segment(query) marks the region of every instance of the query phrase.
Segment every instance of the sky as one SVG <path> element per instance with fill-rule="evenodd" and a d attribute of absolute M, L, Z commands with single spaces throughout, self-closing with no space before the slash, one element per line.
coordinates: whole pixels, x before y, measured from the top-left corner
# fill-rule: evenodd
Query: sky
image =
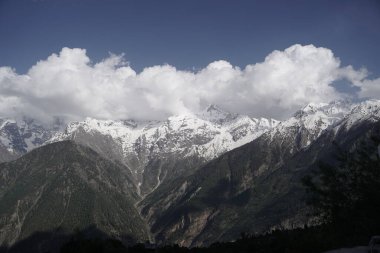
<path fill-rule="evenodd" d="M 282 119 L 309 102 L 323 102 L 350 97 L 357 98 L 380 98 L 380 2 L 373 0 L 286 1 L 164 0 L 160 1 L 98 0 L 0 0 L 0 116 L 26 115 L 46 120 L 54 116 L 61 116 L 71 120 L 77 120 L 87 117 L 117 119 L 126 118 L 149 119 L 161 119 L 174 114 L 197 112 L 207 104 L 214 103 L 233 112 Z"/>

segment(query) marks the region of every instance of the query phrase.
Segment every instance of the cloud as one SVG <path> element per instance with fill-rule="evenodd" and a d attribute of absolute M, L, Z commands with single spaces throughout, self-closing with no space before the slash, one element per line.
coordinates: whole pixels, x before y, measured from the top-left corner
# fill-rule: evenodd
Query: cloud
<path fill-rule="evenodd" d="M 348 96 L 338 92 L 332 85 L 336 80 L 346 79 L 353 85 L 361 87 L 360 96 L 370 94 L 374 91 L 380 96 L 379 80 L 366 80 L 367 74 L 366 69 L 356 70 L 350 66 L 342 67 L 339 59 L 333 55 L 331 50 L 311 45 L 302 46 L 297 44 L 282 51 L 274 51 L 266 57 L 263 62 L 249 65 L 242 69 L 222 60 L 213 62 L 198 72 L 181 71 L 170 65 L 160 65 L 146 68 L 138 74 L 128 64 L 122 55 L 112 55 L 97 63 L 92 63 L 85 49 L 77 49 L 63 48 L 59 54 L 53 54 L 46 59 L 38 62 L 24 75 L 19 75 L 11 67 L 0 67 L 0 116 L 7 117 L 26 116 L 47 121 L 56 116 L 71 120 L 80 120 L 86 117 L 109 119 L 162 119 L 175 114 L 197 112 L 207 105 L 213 103 L 233 112 L 248 114 L 252 116 L 283 118 L 302 106 L 310 102 L 326 102 Z"/>

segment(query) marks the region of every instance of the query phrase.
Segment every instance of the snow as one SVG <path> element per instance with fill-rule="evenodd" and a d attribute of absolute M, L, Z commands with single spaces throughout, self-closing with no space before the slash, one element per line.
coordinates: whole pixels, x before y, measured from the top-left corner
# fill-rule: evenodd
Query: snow
<path fill-rule="evenodd" d="M 287 120 L 282 122 L 273 119 L 259 118 L 254 118 L 244 115 L 233 114 L 223 110 L 215 105 L 208 106 L 205 110 L 198 114 L 187 113 L 182 115 L 174 115 L 163 121 L 106 120 L 87 118 L 83 121 L 69 123 L 64 130 L 43 127 L 32 120 L 24 120 L 0 119 L 0 142 L 10 150 L 14 150 L 16 138 L 4 128 L 9 124 L 18 124 L 18 133 L 21 138 L 27 152 L 43 144 L 74 138 L 79 131 L 84 131 L 90 134 L 98 133 L 109 136 L 122 148 L 124 157 L 139 151 L 136 149 L 143 149 L 147 152 L 170 154 L 174 153 L 183 156 L 191 156 L 195 155 L 210 160 L 225 152 L 246 144 L 266 133 L 272 137 L 278 134 L 285 136 L 295 129 L 302 129 L 310 133 L 310 138 L 305 143 L 306 147 L 327 129 L 344 125 L 347 129 L 364 120 L 377 121 L 380 116 L 380 100 L 367 100 L 362 102 L 354 103 L 347 101 L 336 101 L 329 103 L 311 103 L 300 110 Z"/>
<path fill-rule="evenodd" d="M 305 128 L 310 130 L 314 130 L 318 128 L 321 130 L 324 130 L 335 123 L 342 119 L 344 115 L 351 111 L 352 104 L 348 103 L 345 100 L 340 102 L 333 102 L 329 104 L 319 103 L 321 104 L 314 104 L 306 106 L 303 110 L 304 114 L 297 114 L 299 115 L 298 119 L 302 121 Z"/>
<path fill-rule="evenodd" d="M 356 103 L 346 100 L 334 101 L 330 103 L 311 103 L 295 113 L 294 115 L 287 120 L 279 123 L 269 133 L 272 139 L 278 134 L 286 136 L 296 129 L 308 133 L 307 140 L 304 145 L 303 148 L 308 146 L 325 131 L 332 128 L 336 131 L 335 126 L 340 127 L 344 121 L 348 121 L 344 124 L 349 127 L 361 120 L 366 120 L 363 116 L 374 117 L 374 112 L 378 111 L 377 107 L 380 103 L 380 100 L 370 100 Z"/>
<path fill-rule="evenodd" d="M 380 100 L 376 100 L 372 99 L 371 100 L 367 100 L 360 103 L 357 106 L 353 107 L 349 114 L 345 116 L 343 120 L 346 131 L 347 130 L 359 123 L 365 121 L 370 121 L 374 122 L 379 120 L 380 116 Z"/>
<path fill-rule="evenodd" d="M 279 123 L 276 120 L 263 118 L 259 119 L 251 118 L 247 116 L 228 113 L 213 105 L 211 105 L 203 112 L 199 114 L 188 114 L 171 116 L 166 121 L 148 121 L 144 122 L 132 121 L 122 121 L 100 120 L 91 118 L 87 118 L 82 122 L 74 122 L 69 124 L 64 133 L 57 133 L 49 142 L 53 142 L 71 138 L 75 133 L 81 129 L 89 133 L 94 132 L 111 136 L 115 141 L 121 145 L 125 156 L 133 152 L 137 152 L 135 149 L 142 146 L 147 150 L 151 150 L 156 153 L 178 153 L 184 156 L 196 155 L 204 158 L 208 160 L 216 157 L 220 154 L 250 142 Z"/>
<path fill-rule="evenodd" d="M 200 119 L 202 119 L 215 123 L 221 123 L 226 120 L 233 119 L 239 116 L 237 115 L 239 114 L 233 114 L 222 109 L 215 105 L 211 104 L 202 112 L 197 115 Z"/>
<path fill-rule="evenodd" d="M 298 111 L 290 118 L 281 122 L 273 119 L 261 118 L 253 118 L 246 115 L 233 114 L 223 110 L 212 104 L 202 112 L 198 114 L 189 113 L 172 116 L 162 121 L 108 120 L 89 118 L 79 122 L 70 122 L 64 130 L 61 126 L 43 126 L 32 120 L 22 120 L 0 119 L 0 144 L 6 147 L 9 151 L 14 152 L 24 153 L 44 144 L 77 138 L 78 134 L 84 132 L 90 135 L 102 135 L 111 137 L 118 149 L 120 148 L 127 165 L 131 160 L 135 170 L 131 171 L 135 176 L 138 189 L 142 187 L 142 176 L 146 166 L 152 157 L 197 157 L 208 161 L 228 151 L 246 144 L 265 134 L 272 139 L 280 134 L 280 140 L 297 136 L 301 137 L 300 148 L 306 148 L 326 130 L 333 129 L 336 134 L 341 128 L 348 129 L 363 121 L 378 121 L 380 117 L 380 100 L 369 100 L 355 103 L 347 101 L 337 101 L 326 104 L 310 104 Z M 167 175 L 159 170 L 154 187 L 158 187 Z"/>
<path fill-rule="evenodd" d="M 54 126 L 48 127 L 43 127 L 42 125 L 35 122 L 32 119 L 25 118 L 16 120 L 12 119 L 0 119 L 0 143 L 6 147 L 7 147 L 8 151 L 18 153 L 28 152 L 33 149 L 41 145 L 50 138 L 55 133 Z"/>

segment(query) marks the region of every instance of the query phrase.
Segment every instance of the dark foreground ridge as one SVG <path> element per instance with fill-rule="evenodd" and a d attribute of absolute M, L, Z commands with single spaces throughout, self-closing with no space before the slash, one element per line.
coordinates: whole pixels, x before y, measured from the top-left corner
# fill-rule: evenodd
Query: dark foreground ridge
<path fill-rule="evenodd" d="M 308 227 L 290 230 L 279 230 L 263 235 L 250 235 L 243 233 L 239 239 L 234 242 L 214 243 L 208 247 L 194 248 L 181 247 L 177 245 L 170 245 L 158 247 L 148 243 L 139 243 L 132 246 L 126 246 L 119 240 L 111 238 L 106 234 L 92 226 L 86 229 L 70 234 L 66 234 L 61 231 L 42 232 L 38 232 L 25 239 L 20 241 L 11 247 L 4 247 L 0 248 L 0 253 L 63 253 L 128 253 L 158 252 L 167 253 L 181 252 L 202 253 L 238 252 L 246 253 L 282 253 L 286 252 L 299 253 L 303 252 L 316 253 L 323 252 L 332 249 L 346 247 L 353 247 L 357 245 L 366 245 L 371 235 L 363 233 L 354 235 L 353 230 L 339 231 L 335 230 L 333 226 L 325 225 L 324 226 Z"/>
<path fill-rule="evenodd" d="M 94 224 L 82 230 L 78 230 L 73 233 L 67 233 L 61 229 L 57 229 L 53 231 L 41 232 L 36 232 L 24 239 L 19 241 L 10 247 L 4 246 L 0 247 L 0 252 L 3 253 L 29 253 L 66 252 L 72 252 L 67 250 L 74 242 L 74 252 L 113 252 L 108 250 L 113 249 L 106 243 L 111 241 L 121 246 L 122 249 L 125 249 L 124 244 L 132 245 L 136 243 L 132 237 L 126 235 L 123 239 L 123 243 L 119 240 L 112 239 L 104 232 L 98 229 Z M 84 251 L 78 245 L 79 242 L 84 245 L 92 247 L 96 245 L 101 251 L 96 250 L 94 251 L 89 248 Z"/>

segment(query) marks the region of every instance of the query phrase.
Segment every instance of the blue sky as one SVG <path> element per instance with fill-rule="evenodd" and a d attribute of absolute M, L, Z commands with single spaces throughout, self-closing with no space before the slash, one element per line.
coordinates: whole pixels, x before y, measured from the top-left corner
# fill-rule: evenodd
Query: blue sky
<path fill-rule="evenodd" d="M 331 49 L 342 61 L 344 65 L 352 65 L 357 68 L 363 66 L 376 75 L 380 75 L 380 2 L 363 0 L 353 1 L 246 1 L 202 0 L 184 1 L 172 0 L 152 1 L 142 0 L 136 1 L 104 0 L 0 0 L 0 66 L 13 66 L 19 73 L 23 73 L 36 62 L 65 47 L 73 47 L 86 48 L 89 56 L 95 61 L 107 57 L 109 52 L 125 54 L 132 67 L 138 71 L 147 66 L 168 63 L 182 69 L 202 68 L 212 61 L 222 59 L 226 60 L 240 67 L 261 61 L 273 50 L 282 50 L 296 43 L 314 45 Z"/>
<path fill-rule="evenodd" d="M 88 116 L 96 118 L 115 119 L 135 118 L 142 119 L 163 119 L 171 115 L 200 111 L 208 104 L 216 104 L 227 110 L 257 117 L 273 117 L 282 120 L 309 103 L 322 103 L 349 98 L 354 99 L 380 98 L 380 1 L 370 0 L 318 0 L 259 1 L 247 0 L 150 0 L 0 0 L 0 118 L 27 115 L 44 120 L 58 116 L 73 120 L 80 120 Z"/>

